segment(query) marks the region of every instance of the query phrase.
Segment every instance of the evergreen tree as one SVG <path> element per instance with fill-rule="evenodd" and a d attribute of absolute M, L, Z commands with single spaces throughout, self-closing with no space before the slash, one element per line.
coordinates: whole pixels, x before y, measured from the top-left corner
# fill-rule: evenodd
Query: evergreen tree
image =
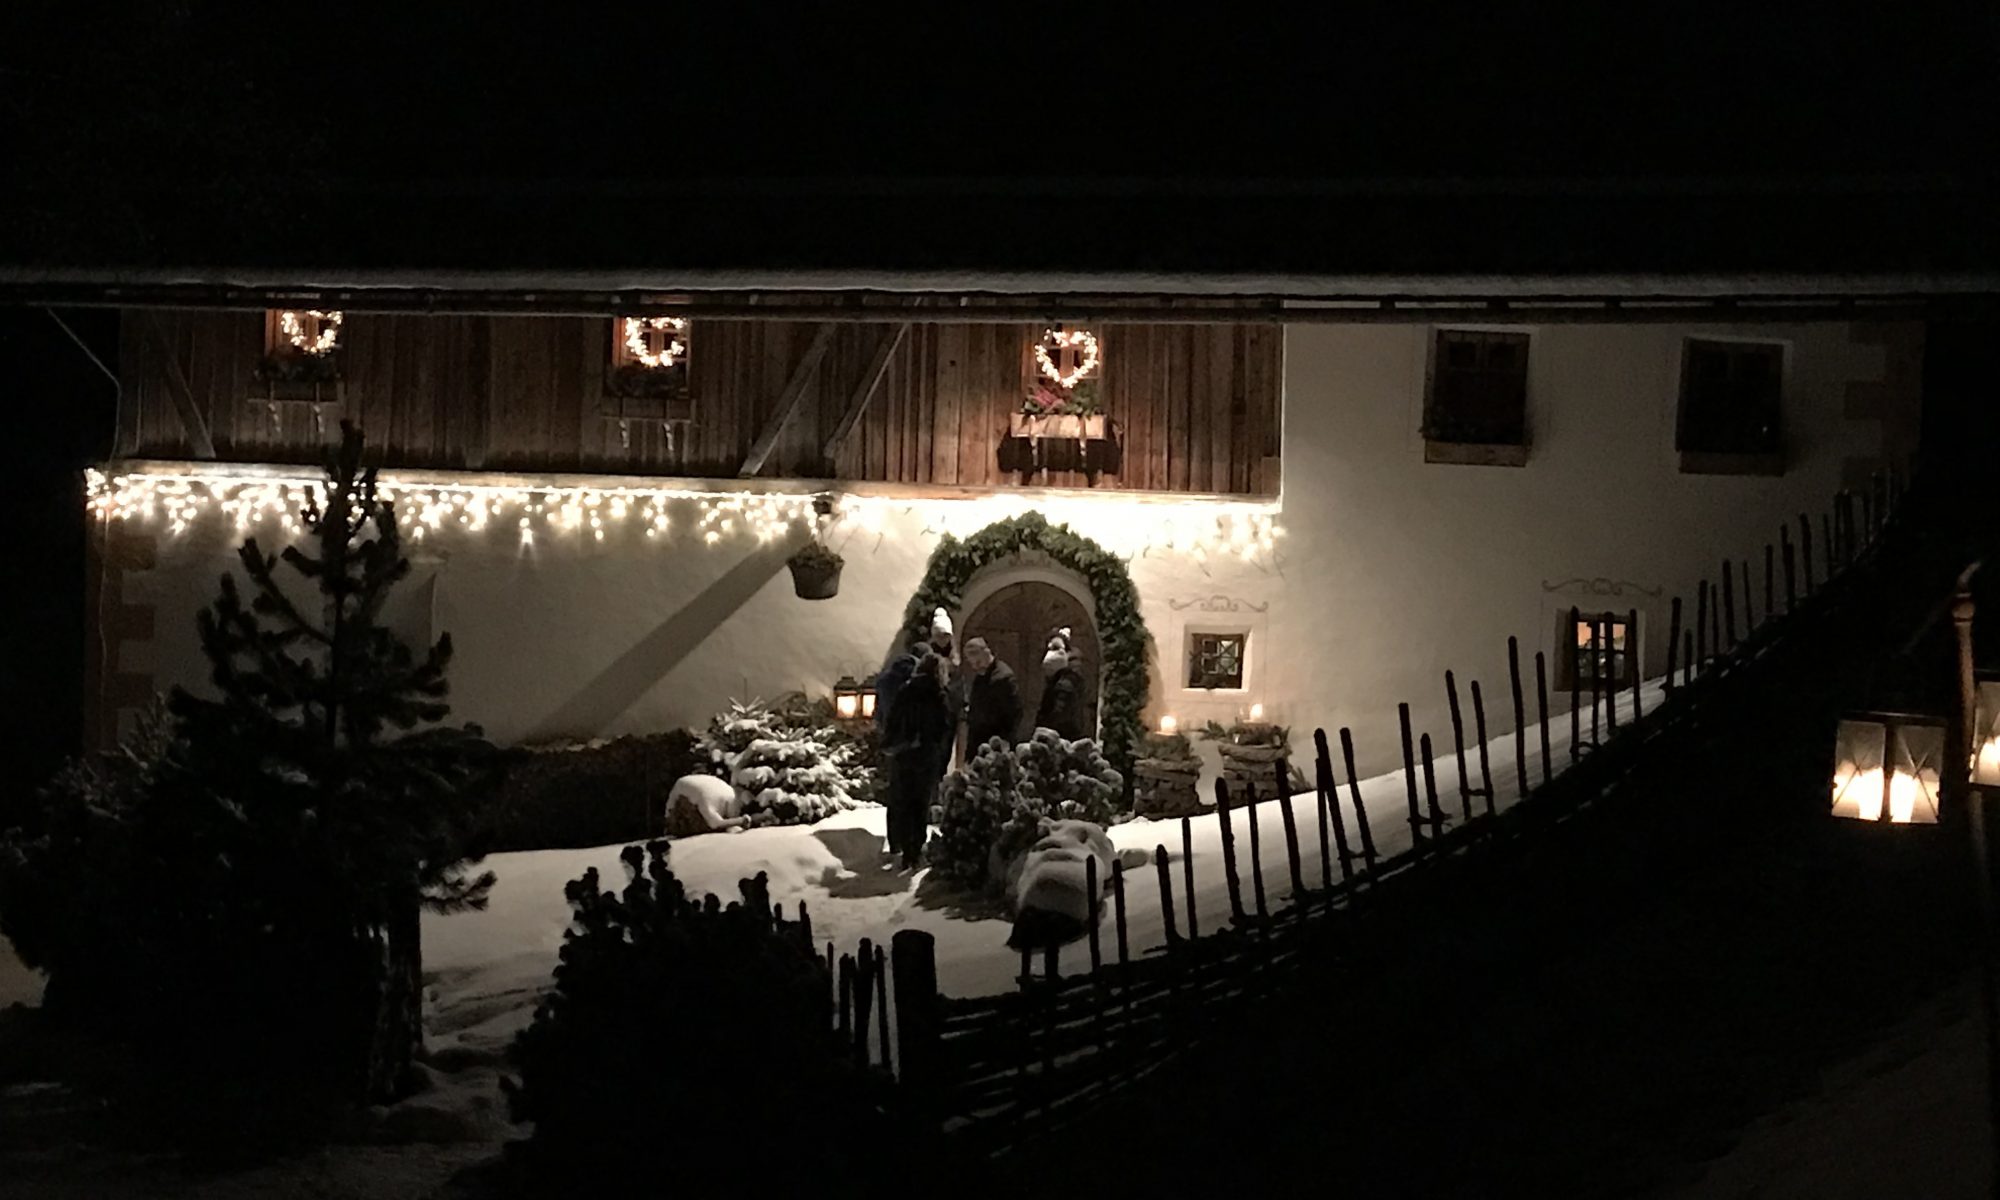
<path fill-rule="evenodd" d="M 494 876 L 466 872 L 465 837 L 471 823 L 471 782 L 490 749 L 469 730 L 445 729 L 449 636 L 417 653 L 381 622 L 385 601 L 408 572 L 392 504 L 379 497 L 374 469 L 362 467 L 363 435 L 343 421 L 341 445 L 327 460 L 325 482 L 305 500 L 301 541 L 269 556 L 252 537 L 238 551 L 249 595 L 226 573 L 215 606 L 199 615 L 198 632 L 219 699 L 206 699 L 178 689 L 171 700 L 185 736 L 166 783 L 179 790 L 186 837 L 237 847 L 223 895 L 189 900 L 230 912 L 238 938 L 329 949 L 326 960 L 360 964 L 359 1004 L 373 1009 L 366 1037 L 364 1090 L 374 1100 L 401 1090 L 421 1039 L 419 910 L 482 907 Z"/>

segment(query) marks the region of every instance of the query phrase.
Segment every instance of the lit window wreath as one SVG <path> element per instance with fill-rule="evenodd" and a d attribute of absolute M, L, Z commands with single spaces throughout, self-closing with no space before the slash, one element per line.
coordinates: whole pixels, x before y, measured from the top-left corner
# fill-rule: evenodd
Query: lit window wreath
<path fill-rule="evenodd" d="M 1046 331 L 1035 349 L 1036 361 L 1041 374 L 1066 391 L 1093 374 L 1099 364 L 1099 340 L 1087 329 L 1064 330 L 1051 328 Z M 1070 350 L 1077 351 L 1072 367 L 1065 372 L 1057 356 Z"/>
<path fill-rule="evenodd" d="M 686 331 L 688 323 L 686 319 L 675 317 L 625 317 L 623 326 L 625 346 L 632 358 L 647 368 L 669 368 L 683 360 L 687 353 Z M 662 334 L 660 350 L 652 350 L 649 334 L 655 330 Z"/>
<path fill-rule="evenodd" d="M 279 317 L 280 332 L 293 348 L 314 356 L 326 355 L 336 348 L 344 318 L 342 311 L 304 310 L 303 316 L 314 318 L 314 327 L 309 331 L 298 310 L 282 310 Z"/>

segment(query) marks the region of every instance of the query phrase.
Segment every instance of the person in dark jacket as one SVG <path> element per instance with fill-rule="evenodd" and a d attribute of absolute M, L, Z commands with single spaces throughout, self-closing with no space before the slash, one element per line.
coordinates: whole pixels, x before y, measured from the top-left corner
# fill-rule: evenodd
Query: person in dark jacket
<path fill-rule="evenodd" d="M 949 615 L 943 608 L 937 608 L 928 627 L 920 624 L 912 628 L 907 649 L 888 664 L 875 681 L 876 706 L 875 719 L 878 730 L 886 734 L 889 716 L 893 709 L 898 692 L 910 678 L 918 662 L 928 654 L 936 653 L 950 660 L 953 630 Z"/>
<path fill-rule="evenodd" d="M 919 660 L 893 702 L 881 750 L 889 760 L 888 848 L 910 870 L 919 866 L 928 832 L 929 813 L 935 792 L 949 759 L 956 730 L 955 715 L 946 684 L 947 658 L 930 653 Z"/>
<path fill-rule="evenodd" d="M 1062 629 L 1050 638 L 1043 662 L 1044 686 L 1035 720 L 1036 727 L 1051 729 L 1068 741 L 1092 736 L 1085 714 L 1084 682 L 1071 646 L 1068 629 Z"/>
<path fill-rule="evenodd" d="M 983 638 L 973 637 L 963 646 L 963 666 L 967 682 L 965 698 L 965 719 L 967 730 L 965 757 L 969 760 L 993 737 L 1000 737 L 1009 747 L 1018 743 L 1024 708 L 1015 674 L 1008 664 L 999 661 Z"/>

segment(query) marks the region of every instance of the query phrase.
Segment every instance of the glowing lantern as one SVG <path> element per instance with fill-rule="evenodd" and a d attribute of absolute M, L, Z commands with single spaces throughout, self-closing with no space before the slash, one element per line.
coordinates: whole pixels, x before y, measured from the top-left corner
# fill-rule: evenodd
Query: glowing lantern
<path fill-rule="evenodd" d="M 1985 787 L 2000 787 L 2000 679 L 1982 679 L 1977 683 L 1972 742 L 1972 780 L 1975 785 Z"/>
<path fill-rule="evenodd" d="M 1177 730 L 1177 718 L 1169 713 L 1161 717 L 1159 723 L 1159 732 L 1164 735 L 1174 734 Z"/>
<path fill-rule="evenodd" d="M 874 719 L 876 712 L 876 691 L 872 682 L 865 682 L 860 685 L 859 692 L 861 717 L 868 719 Z"/>
<path fill-rule="evenodd" d="M 1839 722 L 1832 785 L 1832 812 L 1836 817 L 1901 824 L 1935 824 L 1938 819 L 1939 789 L 1946 737 L 1945 721 L 1937 718 L 1910 714 L 1872 713 L 1852 716 Z"/>
<path fill-rule="evenodd" d="M 852 720 L 861 715 L 861 687 L 851 675 L 842 675 L 834 686 L 833 697 L 836 716 L 843 720 Z"/>

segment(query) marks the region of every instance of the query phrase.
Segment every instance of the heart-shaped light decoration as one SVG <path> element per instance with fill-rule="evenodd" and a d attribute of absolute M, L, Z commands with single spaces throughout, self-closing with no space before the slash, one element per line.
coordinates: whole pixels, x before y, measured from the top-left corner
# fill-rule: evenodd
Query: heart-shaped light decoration
<path fill-rule="evenodd" d="M 624 321 L 624 338 L 626 349 L 636 361 L 649 368 L 664 368 L 674 366 L 684 358 L 687 352 L 687 342 L 684 336 L 688 323 L 686 319 L 674 317 L 626 317 Z M 659 351 L 653 350 L 649 335 L 652 331 L 662 333 Z"/>
<path fill-rule="evenodd" d="M 280 331 L 293 347 L 313 356 L 324 355 L 332 351 L 337 345 L 340 330 L 344 319 L 341 311 L 304 310 L 303 315 L 314 319 L 314 326 L 309 332 L 299 310 L 282 310 L 279 316 Z"/>
<path fill-rule="evenodd" d="M 1097 337 L 1087 329 L 1064 330 L 1051 328 L 1046 331 L 1035 349 L 1037 366 L 1043 375 L 1062 389 L 1068 390 L 1091 375 L 1099 364 L 1099 347 Z M 1075 351 L 1072 368 L 1065 370 L 1057 358 L 1065 351 Z"/>

